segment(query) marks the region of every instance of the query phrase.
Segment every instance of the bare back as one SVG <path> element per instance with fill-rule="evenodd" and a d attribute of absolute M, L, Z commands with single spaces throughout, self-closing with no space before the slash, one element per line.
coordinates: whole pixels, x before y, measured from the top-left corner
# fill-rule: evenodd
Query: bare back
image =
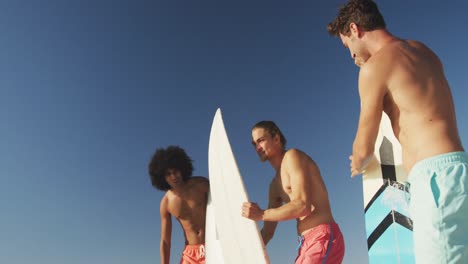
<path fill-rule="evenodd" d="M 408 173 L 416 162 L 432 156 L 444 153 L 463 150 L 458 132 L 453 101 L 449 86 L 444 74 L 442 64 L 436 55 L 422 43 L 414 41 L 396 41 L 389 44 L 371 58 L 377 60 L 379 65 L 384 65 L 387 78 L 386 85 L 388 90 L 383 100 L 383 108 L 390 118 L 394 132 L 402 145 L 403 153 L 403 162 Z"/>
<path fill-rule="evenodd" d="M 320 224 L 334 222 L 328 197 L 328 193 L 320 173 L 319 169 L 315 163 L 308 155 L 301 151 L 296 149 L 292 149 L 285 153 L 282 163 L 280 173 L 273 178 L 270 188 L 271 197 L 276 197 L 286 204 L 298 196 L 305 196 L 313 206 L 311 214 L 297 219 L 297 233 L 301 234 L 310 229 Z M 291 185 L 291 177 L 302 177 L 302 188 L 293 192 Z M 293 171 L 291 164 L 295 163 L 300 170 L 294 169 Z"/>
<path fill-rule="evenodd" d="M 207 198 L 209 187 L 208 182 L 205 178 L 199 177 L 193 177 L 187 182 L 186 191 L 182 194 L 176 194 L 169 190 L 163 199 L 166 199 L 167 205 L 167 211 L 178 220 L 184 232 L 186 244 L 193 245 L 205 243 L 205 222 L 206 214 Z"/>

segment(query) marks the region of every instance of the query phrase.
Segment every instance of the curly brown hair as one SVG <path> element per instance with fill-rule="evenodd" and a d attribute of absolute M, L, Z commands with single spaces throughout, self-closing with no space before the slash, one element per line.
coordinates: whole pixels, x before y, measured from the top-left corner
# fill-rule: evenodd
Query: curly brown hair
<path fill-rule="evenodd" d="M 377 29 L 382 29 L 386 28 L 386 24 L 383 17 L 380 12 L 375 2 L 371 0 L 350 0 L 347 4 L 343 5 L 340 9 L 338 14 L 334 20 L 328 24 L 327 29 L 330 35 L 337 36 L 341 33 L 343 35 L 348 36 L 350 35 L 350 31 L 349 24 L 354 23 L 358 26 L 365 31 L 371 31 Z"/>
<path fill-rule="evenodd" d="M 165 149 L 163 148 L 157 149 L 151 160 L 149 164 L 149 173 L 152 184 L 156 189 L 166 191 L 172 188 L 165 179 L 165 174 L 168 169 L 175 169 L 180 171 L 182 177 L 184 182 L 188 180 L 192 176 L 193 170 L 193 166 L 192 161 L 183 149 L 177 146 L 169 146 Z"/>

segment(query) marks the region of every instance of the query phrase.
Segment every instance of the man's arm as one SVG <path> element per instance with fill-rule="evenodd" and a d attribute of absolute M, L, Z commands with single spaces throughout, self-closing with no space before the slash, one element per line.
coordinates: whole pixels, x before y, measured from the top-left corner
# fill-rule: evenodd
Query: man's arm
<path fill-rule="evenodd" d="M 269 241 L 273 238 L 277 225 L 277 222 L 267 221 L 265 221 L 262 228 L 261 233 L 263 240 L 265 245 L 267 245 Z M 281 206 L 282 204 L 282 200 L 277 191 L 277 188 L 273 182 L 270 184 L 269 193 L 269 201 L 268 208 L 276 208 Z"/>
<path fill-rule="evenodd" d="M 160 253 L 160 258 L 161 264 L 169 264 L 170 257 L 171 241 L 172 225 L 172 221 L 171 216 L 168 210 L 167 205 L 168 201 L 166 196 L 165 195 L 161 202 L 160 206 L 161 226 L 161 230 Z"/>
<path fill-rule="evenodd" d="M 259 208 L 256 204 L 244 204 L 245 216 L 251 219 L 259 221 L 261 220 L 266 221 L 283 221 L 303 217 L 311 214 L 314 208 L 311 202 L 310 182 L 307 178 L 307 173 L 316 173 L 314 172 L 308 172 L 307 169 L 311 166 L 310 161 L 305 155 L 294 149 L 290 149 L 285 155 L 282 166 L 282 170 L 289 175 L 291 187 L 290 202 L 280 207 L 268 209 L 264 211 Z"/>
<path fill-rule="evenodd" d="M 377 137 L 383 109 L 383 99 L 387 90 L 383 76 L 385 74 L 377 69 L 374 61 L 368 65 L 364 64 L 361 68 L 359 79 L 359 91 L 361 103 L 361 108 L 357 132 L 353 145 L 353 150 L 351 158 L 351 175 L 354 176 L 361 174 L 366 167 L 373 156 L 375 141 Z"/>
<path fill-rule="evenodd" d="M 278 208 L 274 208 L 266 210 L 263 215 L 263 221 L 282 221 L 304 217 L 311 214 L 313 210 L 313 206 L 311 202 L 310 184 L 310 180 L 306 179 L 311 176 L 307 173 L 316 173 L 308 170 L 309 166 L 311 166 L 310 161 L 305 154 L 302 153 L 295 149 L 290 149 L 285 155 L 283 164 L 285 171 L 289 177 L 291 189 L 290 202 Z M 315 164 L 311 165 L 315 167 Z"/>

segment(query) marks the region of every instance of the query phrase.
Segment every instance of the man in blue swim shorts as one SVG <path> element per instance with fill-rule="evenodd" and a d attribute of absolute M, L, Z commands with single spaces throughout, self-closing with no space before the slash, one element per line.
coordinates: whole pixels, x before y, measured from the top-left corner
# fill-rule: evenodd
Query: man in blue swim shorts
<path fill-rule="evenodd" d="M 351 162 L 351 175 L 355 176 L 362 173 L 373 156 L 375 142 L 378 132 L 382 111 L 386 112 L 391 120 L 393 130 L 402 145 L 403 164 L 409 175 L 410 191 L 410 211 L 413 222 L 413 230 L 416 262 L 425 264 L 430 263 L 468 263 L 468 156 L 464 151 L 458 132 L 452 95 L 441 62 L 433 51 L 421 42 L 401 39 L 391 34 L 386 28 L 386 24 L 375 2 L 371 0 L 349 0 L 339 11 L 338 15 L 328 26 L 329 33 L 340 38 L 343 45 L 348 49 L 355 64 L 360 67 L 359 80 L 359 90 L 361 109 L 357 133 L 354 141 Z"/>

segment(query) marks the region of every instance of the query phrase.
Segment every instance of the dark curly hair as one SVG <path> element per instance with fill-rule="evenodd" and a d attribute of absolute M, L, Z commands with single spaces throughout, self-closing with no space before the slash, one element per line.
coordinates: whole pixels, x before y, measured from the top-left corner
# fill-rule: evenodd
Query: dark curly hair
<path fill-rule="evenodd" d="M 166 191 L 172 188 L 170 186 L 165 179 L 165 174 L 168 169 L 176 169 L 180 171 L 182 177 L 184 182 L 188 180 L 192 176 L 193 170 L 192 160 L 190 158 L 183 149 L 178 146 L 168 146 L 166 149 L 162 148 L 157 149 L 151 160 L 149 164 L 149 174 L 151 179 L 152 185 L 156 188 L 160 190 Z"/>
<path fill-rule="evenodd" d="M 252 130 L 256 129 L 257 128 L 262 128 L 269 132 L 272 137 L 276 136 L 274 135 L 279 135 L 281 143 L 284 149 L 286 146 L 287 141 L 283 134 L 277 125 L 272 121 L 265 120 L 267 121 L 261 121 L 255 124 L 252 128 Z"/>
<path fill-rule="evenodd" d="M 383 17 L 380 12 L 378 8 L 376 3 L 372 0 L 350 0 L 347 4 L 343 5 L 340 9 L 338 14 L 334 20 L 328 24 L 327 29 L 330 35 L 337 36 L 341 33 L 341 34 L 349 37 L 350 33 L 349 24 L 354 23 L 364 30 L 367 31 L 371 31 L 377 29 L 382 29 L 386 28 L 386 24 Z"/>

